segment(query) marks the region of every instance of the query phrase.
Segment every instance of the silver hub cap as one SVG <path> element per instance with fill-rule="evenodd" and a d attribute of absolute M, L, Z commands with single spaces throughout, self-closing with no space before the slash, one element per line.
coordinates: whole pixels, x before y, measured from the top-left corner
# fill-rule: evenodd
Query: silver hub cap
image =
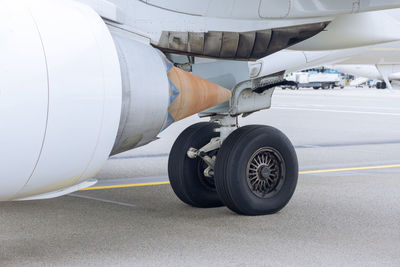
<path fill-rule="evenodd" d="M 276 194 L 281 188 L 284 182 L 284 173 L 285 169 L 284 162 L 282 157 L 278 151 L 270 147 L 264 147 L 257 150 L 250 158 L 247 165 L 246 176 L 246 180 L 249 187 L 253 194 L 259 197 L 263 198 L 267 198 L 272 196 Z"/>

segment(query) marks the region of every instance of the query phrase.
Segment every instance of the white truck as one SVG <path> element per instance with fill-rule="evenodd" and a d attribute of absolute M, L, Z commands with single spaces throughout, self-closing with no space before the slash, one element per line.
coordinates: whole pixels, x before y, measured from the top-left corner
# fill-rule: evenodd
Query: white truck
<path fill-rule="evenodd" d="M 340 73 L 332 72 L 295 72 L 287 75 L 285 80 L 291 81 L 296 83 L 296 86 L 290 86 L 290 89 L 297 89 L 301 87 L 303 88 L 324 89 L 332 89 L 336 87 L 344 88 L 345 82 Z M 282 87 L 283 90 L 289 87 Z"/>

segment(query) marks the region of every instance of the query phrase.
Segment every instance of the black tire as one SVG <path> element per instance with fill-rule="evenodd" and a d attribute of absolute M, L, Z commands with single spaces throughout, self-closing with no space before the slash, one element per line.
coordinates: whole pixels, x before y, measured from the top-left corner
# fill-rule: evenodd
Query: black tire
<path fill-rule="evenodd" d="M 321 89 L 319 88 L 321 87 L 316 87 L 316 86 L 312 88 L 315 90 Z"/>
<path fill-rule="evenodd" d="M 228 208 L 237 213 L 245 215 L 262 215 L 275 213 L 282 209 L 290 200 L 296 188 L 298 176 L 298 165 L 297 156 L 293 146 L 288 138 L 280 131 L 272 127 L 260 125 L 252 125 L 240 128 L 234 132 L 225 140 L 220 149 L 218 155 L 215 168 L 215 177 L 216 187 L 222 201 Z M 270 192 L 266 193 L 255 192 L 250 186 L 248 176 L 248 167 L 256 151 L 264 150 L 271 150 L 271 155 L 275 157 L 274 162 L 279 162 L 279 177 L 276 183 L 276 187 L 269 188 Z"/>
<path fill-rule="evenodd" d="M 379 89 L 386 89 L 387 87 L 386 83 L 384 82 L 379 82 L 376 84 L 376 88 Z"/>
<path fill-rule="evenodd" d="M 189 205 L 196 207 L 206 208 L 224 206 L 215 188 L 214 179 L 205 177 L 203 173 L 204 170 L 207 166 L 201 158 L 192 159 L 187 156 L 187 152 L 191 147 L 199 149 L 208 143 L 211 138 L 219 136 L 219 133 L 215 132 L 214 129 L 219 127 L 217 123 L 202 122 L 193 125 L 184 130 L 178 137 L 173 146 L 170 153 L 168 163 L 168 171 L 170 183 L 173 190 L 180 200 Z"/>

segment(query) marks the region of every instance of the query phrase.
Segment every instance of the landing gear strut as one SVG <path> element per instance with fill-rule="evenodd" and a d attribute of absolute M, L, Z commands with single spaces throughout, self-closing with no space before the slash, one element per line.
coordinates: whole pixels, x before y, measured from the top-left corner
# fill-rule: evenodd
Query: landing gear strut
<path fill-rule="evenodd" d="M 168 168 L 171 185 L 176 194 L 183 202 L 196 207 L 216 207 L 224 205 L 236 213 L 246 215 L 262 215 L 275 213 L 282 209 L 290 200 L 296 188 L 298 175 L 298 161 L 293 145 L 283 133 L 273 127 L 261 125 L 251 125 L 238 128 L 237 118 L 239 114 L 246 116 L 256 111 L 270 107 L 273 88 L 269 84 L 265 90 L 261 88 L 263 81 L 257 81 L 258 88 L 254 91 L 254 80 L 239 85 L 233 89 L 233 95 L 230 103 L 210 110 L 200 115 L 211 117 L 211 122 L 198 123 L 187 128 L 178 138 L 172 148 L 169 159 Z"/>

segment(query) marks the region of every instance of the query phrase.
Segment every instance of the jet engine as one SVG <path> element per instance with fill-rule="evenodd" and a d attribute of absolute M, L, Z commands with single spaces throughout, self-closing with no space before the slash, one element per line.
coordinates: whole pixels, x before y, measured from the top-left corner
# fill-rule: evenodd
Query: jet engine
<path fill-rule="evenodd" d="M 127 31 L 107 26 L 97 13 L 84 4 L 73 1 L 2 1 L 0 12 L 0 148 L 0 200 L 18 200 L 50 198 L 69 193 L 94 184 L 96 180 L 91 180 L 111 154 L 119 153 L 145 144 L 155 139 L 159 132 L 173 122 L 230 99 L 230 91 L 175 67 L 157 50 Z"/>

